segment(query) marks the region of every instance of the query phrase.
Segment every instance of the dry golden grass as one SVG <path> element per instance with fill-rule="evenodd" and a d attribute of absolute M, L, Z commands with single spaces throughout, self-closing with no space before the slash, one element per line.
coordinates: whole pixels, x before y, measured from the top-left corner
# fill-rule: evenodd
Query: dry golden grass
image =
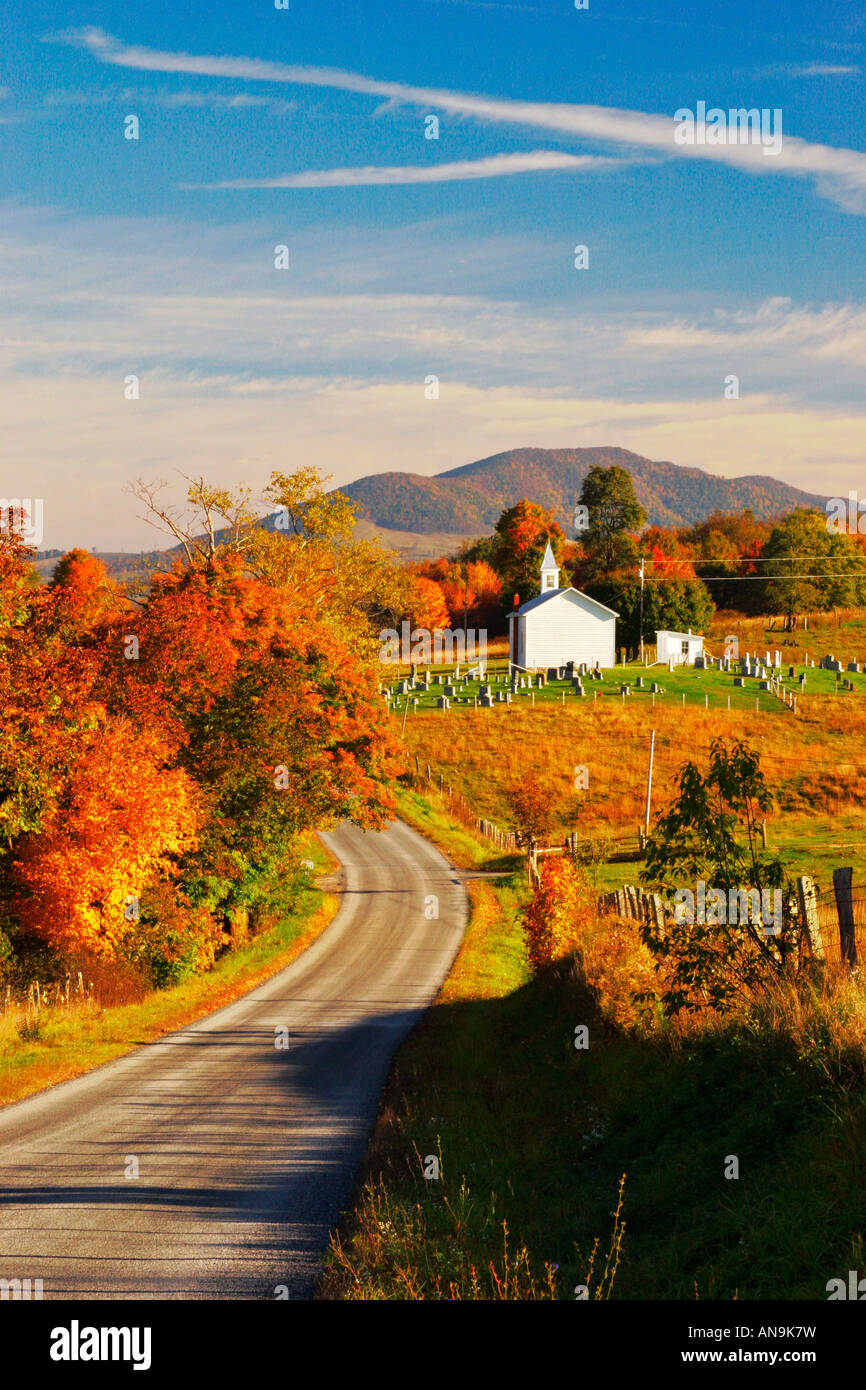
<path fill-rule="evenodd" d="M 866 710 L 858 703 L 814 698 L 821 711 L 800 720 L 772 713 L 703 710 L 660 704 L 652 711 L 607 702 L 597 705 L 465 711 L 445 722 L 439 714 L 417 714 L 406 727 L 407 746 L 422 768 L 428 763 L 464 792 L 480 814 L 502 820 L 507 810 L 506 787 L 532 769 L 550 790 L 556 804 L 563 809 L 574 801 L 575 766 L 587 765 L 590 785 L 582 800 L 578 823 L 588 830 L 625 826 L 632 831 L 643 816 L 651 726 L 656 732 L 653 785 L 653 806 L 664 806 L 675 790 L 678 770 L 687 757 L 702 762 L 714 737 L 739 737 L 760 749 L 762 767 L 782 810 L 824 811 L 833 815 L 843 808 L 866 808 L 866 770 L 861 761 L 866 734 Z"/>

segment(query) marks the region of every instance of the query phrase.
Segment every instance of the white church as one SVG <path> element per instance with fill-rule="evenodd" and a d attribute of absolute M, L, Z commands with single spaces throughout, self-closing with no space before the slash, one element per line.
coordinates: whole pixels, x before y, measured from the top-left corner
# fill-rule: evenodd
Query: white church
<path fill-rule="evenodd" d="M 512 664 L 528 669 L 562 667 L 571 662 L 610 668 L 616 665 L 616 621 L 618 614 L 584 593 L 571 587 L 559 588 L 559 569 L 548 541 L 541 568 L 541 593 L 509 615 L 509 658 Z"/>

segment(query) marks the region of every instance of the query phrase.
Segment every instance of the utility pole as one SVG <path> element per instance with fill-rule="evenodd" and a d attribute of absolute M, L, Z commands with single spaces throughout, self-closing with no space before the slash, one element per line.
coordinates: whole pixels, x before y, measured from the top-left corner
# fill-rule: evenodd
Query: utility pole
<path fill-rule="evenodd" d="M 640 581 L 640 661 L 642 665 L 644 661 L 644 625 L 643 621 L 644 607 L 644 557 L 641 555 L 639 573 Z"/>
<path fill-rule="evenodd" d="M 645 815 L 645 833 L 648 838 L 650 827 L 651 796 L 653 767 L 654 749 L 655 731 L 651 731 L 651 739 L 647 783 Z"/>

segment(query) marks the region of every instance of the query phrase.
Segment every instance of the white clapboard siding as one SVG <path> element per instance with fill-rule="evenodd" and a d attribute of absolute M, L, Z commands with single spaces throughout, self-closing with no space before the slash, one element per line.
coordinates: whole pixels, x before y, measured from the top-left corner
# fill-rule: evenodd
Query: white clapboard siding
<path fill-rule="evenodd" d="M 693 664 L 695 658 L 703 654 L 703 637 L 697 634 L 658 630 L 656 634 L 657 642 L 657 661 L 665 664 L 672 658 L 674 664 Z"/>
<path fill-rule="evenodd" d="M 539 602 L 527 604 L 514 619 L 518 625 L 518 664 L 529 668 L 562 666 L 571 661 L 610 668 L 616 664 L 615 631 L 616 615 L 577 590 L 563 589 Z"/>

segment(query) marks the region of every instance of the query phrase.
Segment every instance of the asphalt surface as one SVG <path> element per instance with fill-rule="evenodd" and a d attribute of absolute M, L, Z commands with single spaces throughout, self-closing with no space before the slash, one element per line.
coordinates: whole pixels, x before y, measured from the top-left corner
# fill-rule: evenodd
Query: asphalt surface
<path fill-rule="evenodd" d="M 0 1278 L 42 1278 L 44 1299 L 83 1298 L 274 1299 L 283 1285 L 291 1299 L 310 1297 L 332 1229 L 349 1200 L 394 1049 L 432 1001 L 460 945 L 466 918 L 466 896 L 456 873 L 429 843 L 397 821 L 378 835 L 345 825 L 323 838 L 342 863 L 344 890 L 337 916 L 320 938 L 287 969 L 226 1008 L 106 1066 L 0 1111 Z M 277 1029 L 288 1029 L 288 1049 L 276 1047 Z"/>

